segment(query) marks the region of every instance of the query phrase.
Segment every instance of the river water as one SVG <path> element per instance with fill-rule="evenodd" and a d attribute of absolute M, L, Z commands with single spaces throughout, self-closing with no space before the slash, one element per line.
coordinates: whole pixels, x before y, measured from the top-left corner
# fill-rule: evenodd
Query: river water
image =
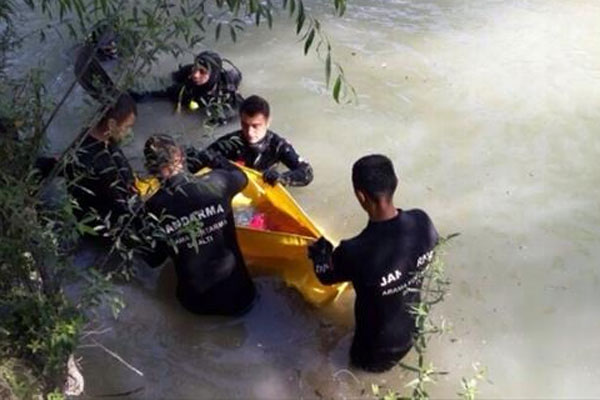
<path fill-rule="evenodd" d="M 600 397 L 600 344 L 600 321 L 596 307 L 600 302 L 600 194 L 599 143 L 600 111 L 600 1 L 594 0 L 360 0 L 351 3 L 344 18 L 334 18 L 325 3 L 309 2 L 331 39 L 335 54 L 358 93 L 358 105 L 336 105 L 323 88 L 323 67 L 314 56 L 304 57 L 285 15 L 280 17 L 272 30 L 248 28 L 235 45 L 226 40 L 210 45 L 234 61 L 244 73 L 243 94 L 259 93 L 273 104 L 273 129 L 289 139 L 316 170 L 312 185 L 292 190 L 295 197 L 334 240 L 355 235 L 367 220 L 352 194 L 349 169 L 361 154 L 384 152 L 394 160 L 401 182 L 395 201 L 401 208 L 424 208 L 443 235 L 460 232 L 444 258 L 452 284 L 448 300 L 436 308 L 436 315 L 450 320 L 453 331 L 431 342 L 430 359 L 438 368 L 451 372 L 430 389 L 434 397 L 455 397 L 461 377 L 473 375 L 472 362 L 479 362 L 488 368 L 488 381 L 480 384 L 481 398 L 549 398 Z M 353 329 L 352 292 L 325 309 L 315 310 L 275 278 L 258 278 L 259 300 L 251 312 L 239 319 L 202 318 L 185 312 L 174 299 L 174 279 L 169 265 L 160 271 L 143 270 L 135 281 L 121 286 L 127 306 L 117 321 L 101 317 L 96 340 L 143 373 L 143 377 L 96 346 L 81 348 L 88 397 L 132 391 L 128 398 L 359 398 L 369 393 L 372 382 L 402 390 L 409 378 L 398 369 L 380 376 L 348 370 L 348 350 Z M 204 145 L 233 126 L 205 133 L 194 116 L 175 116 L 169 103 L 142 104 L 134 142 L 125 150 L 135 166 L 141 169 L 141 146 L 148 135 L 158 132 L 177 133 L 183 142 Z M 51 130 L 51 150 L 63 148 L 81 126 L 82 92 L 79 88 Z M 46 65 L 60 72 L 51 82 L 57 94 L 70 82 L 72 71 L 66 67 L 68 51 L 57 52 L 55 43 L 46 46 Z M 165 77 L 177 64 L 188 61 L 163 58 L 152 74 Z M 25 63 L 38 59 L 38 52 L 24 53 L 18 61 Z"/>

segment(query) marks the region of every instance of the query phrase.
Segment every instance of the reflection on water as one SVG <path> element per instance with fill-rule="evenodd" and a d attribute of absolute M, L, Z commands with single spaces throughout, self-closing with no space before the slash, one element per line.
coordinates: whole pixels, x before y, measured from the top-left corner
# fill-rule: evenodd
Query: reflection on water
<path fill-rule="evenodd" d="M 469 376 L 473 360 L 486 365 L 493 384 L 482 385 L 483 397 L 598 397 L 600 346 L 595 338 L 600 332 L 596 306 L 600 299 L 600 275 L 596 268 L 600 254 L 600 170 L 596 167 L 600 149 L 597 133 L 600 123 L 600 2 L 593 0 L 419 0 L 361 0 L 350 4 L 345 19 L 323 16 L 323 23 L 334 43 L 336 53 L 359 94 L 359 105 L 335 105 L 323 89 L 323 67 L 312 57 L 304 57 L 285 19 L 273 31 L 249 29 L 236 45 L 221 41 L 216 47 L 244 71 L 243 94 L 260 93 L 273 103 L 273 129 L 289 139 L 315 169 L 315 182 L 306 188 L 293 189 L 297 200 L 334 239 L 354 235 L 367 221 L 351 193 L 350 168 L 355 159 L 368 152 L 384 152 L 393 158 L 402 180 L 397 198 L 400 207 L 423 207 L 443 234 L 460 231 L 445 260 L 454 283 L 450 297 L 436 312 L 452 321 L 454 330 L 432 345 L 431 356 L 437 366 L 452 372 L 431 390 L 435 396 L 455 396 L 460 376 Z M 325 310 L 312 310 L 292 291 L 273 278 L 259 279 L 260 298 L 252 312 L 236 320 L 205 319 L 185 312 L 176 302 L 167 267 L 122 287 L 128 306 L 117 322 L 102 321 L 111 331 L 96 338 L 145 374 L 142 378 L 98 348 L 82 348 L 88 396 L 137 390 L 131 398 L 209 398 L 360 397 L 372 382 L 384 382 L 401 389 L 406 382 L 399 371 L 377 376 L 347 370 L 347 353 L 352 331 L 352 293 Z M 179 134 L 182 142 L 202 145 L 235 125 L 207 133 L 195 116 L 175 116 L 169 103 L 142 104 L 134 142 L 125 151 L 141 170 L 141 146 L 147 136 L 160 131 Z M 81 127 L 82 92 L 79 88 L 52 128 L 52 149 L 61 149 Z M 49 57 L 49 65 L 58 73 L 51 86 L 58 93 L 68 85 L 72 73 L 64 57 Z M 179 61 L 163 59 L 153 72 L 165 78 Z M 40 56 L 36 52 L 21 55 L 24 64 Z M 326 15 L 324 3 L 311 4 L 315 12 Z M 43 50 L 56 54 L 56 43 Z"/>

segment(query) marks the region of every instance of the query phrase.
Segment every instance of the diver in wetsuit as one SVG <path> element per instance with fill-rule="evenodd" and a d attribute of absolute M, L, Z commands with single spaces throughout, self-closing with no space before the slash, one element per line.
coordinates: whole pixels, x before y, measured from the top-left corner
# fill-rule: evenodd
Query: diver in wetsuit
<path fill-rule="evenodd" d="M 355 333 L 350 352 L 351 363 L 356 367 L 373 372 L 383 372 L 393 367 L 411 348 L 416 327 L 414 317 L 409 311 L 410 304 L 419 302 L 418 290 L 421 284 L 422 272 L 433 256 L 433 251 L 438 239 L 438 234 L 427 214 L 420 209 L 404 210 L 394 208 L 392 197 L 397 185 L 397 180 L 392 163 L 387 157 L 380 155 L 369 155 L 358 160 L 353 166 L 352 179 L 356 197 L 369 217 L 368 225 L 358 236 L 341 242 L 336 250 L 325 238 L 321 238 L 309 248 L 309 256 L 313 261 L 316 275 L 325 285 L 351 280 L 356 291 L 355 312 Z"/>
<path fill-rule="evenodd" d="M 300 157 L 290 143 L 274 132 L 268 129 L 271 121 L 269 103 L 259 96 L 253 95 L 244 100 L 240 107 L 241 129 L 226 135 L 220 138 L 202 152 L 190 146 L 187 150 L 189 172 L 195 172 L 201 169 L 215 154 L 221 155 L 232 161 L 253 169 L 263 172 L 263 179 L 268 183 L 274 186 L 278 182 L 287 186 L 306 186 L 313 180 L 313 170 L 309 163 Z M 280 162 L 290 170 L 282 173 L 277 171 L 275 167 Z"/>
<path fill-rule="evenodd" d="M 71 196 L 77 201 L 79 208 L 75 210 L 75 214 L 80 220 L 90 213 L 97 215 L 99 224 L 107 217 L 113 222 L 117 222 L 120 217 L 131 214 L 134 206 L 140 204 L 134 188 L 134 176 L 130 164 L 118 144 L 129 132 L 135 122 L 137 114 L 137 108 L 135 102 L 127 94 L 121 94 L 113 105 L 107 107 L 99 121 L 85 132 L 83 139 L 74 151 L 70 160 L 64 167 L 64 174 L 67 179 L 67 189 Z"/>
<path fill-rule="evenodd" d="M 172 74 L 173 84 L 164 90 L 153 91 L 140 93 L 132 92 L 132 96 L 139 102 L 145 101 L 154 98 L 167 98 L 177 105 L 177 110 L 188 109 L 193 111 L 197 109 L 203 110 L 208 117 L 219 122 L 223 122 L 234 114 L 243 99 L 238 90 L 242 77 L 240 70 L 231 62 L 212 51 L 203 51 L 195 58 L 194 63 L 182 66 Z M 225 68 L 224 63 L 228 63 L 232 68 Z"/>
<path fill-rule="evenodd" d="M 193 176 L 184 171 L 185 154 L 168 135 L 156 135 L 149 138 L 144 147 L 146 167 L 151 174 L 158 176 L 161 181 L 161 188 L 146 202 L 146 207 L 157 219 L 157 227 L 152 231 L 158 244 L 155 265 L 162 261 L 168 254 L 174 261 L 178 278 L 177 296 L 182 305 L 191 312 L 202 314 L 237 315 L 249 310 L 255 297 L 255 286 L 250 278 L 238 245 L 231 204 L 232 198 L 248 184 L 245 173 L 222 157 L 215 157 L 210 165 L 212 171 L 201 176 Z"/>

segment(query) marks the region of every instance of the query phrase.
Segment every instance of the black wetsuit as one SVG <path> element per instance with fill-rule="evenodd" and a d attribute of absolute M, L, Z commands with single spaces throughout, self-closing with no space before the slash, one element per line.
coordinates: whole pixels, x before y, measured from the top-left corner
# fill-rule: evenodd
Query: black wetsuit
<path fill-rule="evenodd" d="M 427 214 L 420 209 L 402 211 L 394 218 L 379 222 L 369 222 L 366 228 L 357 236 L 351 239 L 342 241 L 332 254 L 331 262 L 316 262 L 315 271 L 320 281 L 326 285 L 346 281 L 352 281 L 356 293 L 355 312 L 356 329 L 351 349 L 351 362 L 360 368 L 372 371 L 384 371 L 394 366 L 412 347 L 415 324 L 413 316 L 409 313 L 408 304 L 418 302 L 419 298 L 418 293 L 405 291 L 408 287 L 417 288 L 422 284 L 418 274 L 432 258 L 434 247 L 438 239 L 438 234 Z"/>
<path fill-rule="evenodd" d="M 193 63 L 180 67 L 180 69 L 172 74 L 173 84 L 166 89 L 139 93 L 135 92 L 129 92 L 136 101 L 141 102 L 154 98 L 167 98 L 172 102 L 185 109 L 191 109 L 191 102 L 193 101 L 211 117 L 220 118 L 224 117 L 229 118 L 236 114 L 236 111 L 243 100 L 242 96 L 237 91 L 242 78 L 238 69 L 223 69 L 212 72 L 208 82 L 202 85 L 195 84 L 190 77 L 194 67 Z"/>
<path fill-rule="evenodd" d="M 249 308 L 255 296 L 255 287 L 248 273 L 237 242 L 231 203 L 232 198 L 247 185 L 247 177 L 239 169 L 226 162 L 228 169 L 216 169 L 202 176 L 191 176 L 183 172 L 168 179 L 157 193 L 147 201 L 146 208 L 160 219 L 159 228 L 154 232 L 160 236 L 158 240 L 158 251 L 173 258 L 178 278 L 177 296 L 183 306 L 192 312 L 200 314 L 233 315 L 240 314 Z"/>
<path fill-rule="evenodd" d="M 92 210 L 96 210 L 100 218 L 104 218 L 110 213 L 113 224 L 120 217 L 131 213 L 141 204 L 134 191 L 134 183 L 135 179 L 129 162 L 121 150 L 116 144 L 100 141 L 87 134 L 74 154 L 74 158 L 66 165 L 64 173 L 68 181 L 68 191 L 77 201 L 82 210 L 75 210 L 75 214 L 79 219 Z"/>
<path fill-rule="evenodd" d="M 289 170 L 281 175 L 279 180 L 282 184 L 292 186 L 306 186 L 313 180 L 313 170 L 309 163 L 301 158 L 290 143 L 275 133 L 269 130 L 259 143 L 252 145 L 247 144 L 243 139 L 241 130 L 223 136 L 213 143 L 205 151 L 199 151 L 193 148 L 188 148 L 187 153 L 188 165 L 191 172 L 196 172 L 205 165 L 210 153 L 221 155 L 230 160 L 262 172 L 274 166 L 281 161 Z"/>

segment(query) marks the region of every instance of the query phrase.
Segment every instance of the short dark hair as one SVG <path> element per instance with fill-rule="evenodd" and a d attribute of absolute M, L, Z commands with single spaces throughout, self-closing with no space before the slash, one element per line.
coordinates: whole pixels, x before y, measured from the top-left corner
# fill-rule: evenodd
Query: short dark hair
<path fill-rule="evenodd" d="M 373 200 L 377 200 L 383 197 L 388 199 L 392 197 L 397 187 L 398 181 L 392 162 L 388 157 L 380 154 L 373 154 L 362 157 L 354 163 L 352 170 L 352 180 L 354 189 L 360 191 Z"/>
<path fill-rule="evenodd" d="M 265 118 L 269 118 L 270 114 L 270 107 L 268 102 L 263 98 L 257 95 L 253 95 L 246 98 L 242 103 L 239 110 L 240 114 L 245 114 L 252 117 L 258 114 L 262 114 Z"/>
<path fill-rule="evenodd" d="M 132 114 L 137 116 L 137 106 L 134 100 L 129 94 L 124 93 L 119 95 L 114 103 L 110 104 L 104 108 L 104 112 L 98 124 L 101 125 L 107 123 L 109 119 L 114 119 L 119 123 L 124 122 L 126 118 Z"/>
<path fill-rule="evenodd" d="M 149 173 L 154 175 L 158 175 L 162 167 L 169 165 L 175 162 L 179 156 L 183 162 L 184 154 L 180 147 L 170 135 L 162 134 L 156 134 L 148 138 L 144 146 L 145 166 Z"/>

